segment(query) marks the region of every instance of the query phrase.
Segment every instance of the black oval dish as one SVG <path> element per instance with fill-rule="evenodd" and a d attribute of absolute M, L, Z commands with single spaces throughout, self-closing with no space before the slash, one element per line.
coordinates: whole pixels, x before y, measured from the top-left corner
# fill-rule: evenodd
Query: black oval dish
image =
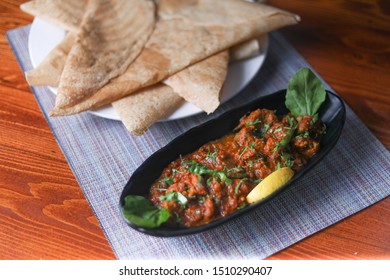
<path fill-rule="evenodd" d="M 263 108 L 275 110 L 278 115 L 289 113 L 285 105 L 285 98 L 286 90 L 282 90 L 257 99 L 247 104 L 231 110 L 214 119 L 191 129 L 178 137 L 152 155 L 136 170 L 124 188 L 120 198 L 120 207 L 124 206 L 124 198 L 128 195 L 135 195 L 148 196 L 150 186 L 160 175 L 166 166 L 180 156 L 194 151 L 202 145 L 210 141 L 221 137 L 232 132 L 238 123 L 240 118 L 249 112 L 258 108 Z M 168 237 L 178 236 L 198 233 L 213 228 L 256 208 L 287 188 L 299 179 L 322 159 L 336 144 L 344 126 L 345 118 L 345 107 L 343 101 L 337 96 L 327 90 L 327 96 L 318 113 L 321 119 L 327 126 L 327 131 L 321 142 L 321 147 L 319 151 L 300 172 L 299 172 L 284 186 L 269 197 L 261 201 L 238 210 L 226 217 L 221 218 L 208 224 L 191 228 L 171 228 L 162 226 L 154 229 L 149 229 L 141 228 L 125 220 L 133 228 L 143 233 L 155 236 Z"/>

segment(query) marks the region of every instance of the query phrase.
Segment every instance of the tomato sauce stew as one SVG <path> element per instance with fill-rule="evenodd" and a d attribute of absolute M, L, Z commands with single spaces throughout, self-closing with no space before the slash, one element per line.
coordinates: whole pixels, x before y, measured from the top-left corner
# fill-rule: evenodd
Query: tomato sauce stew
<path fill-rule="evenodd" d="M 283 116 L 277 116 L 272 110 L 258 109 L 241 118 L 238 125 L 231 134 L 205 144 L 197 150 L 192 153 L 182 156 L 169 164 L 163 171 L 161 175 L 151 187 L 149 199 L 157 206 L 167 209 L 171 215 L 167 222 L 168 226 L 176 226 L 192 227 L 202 225 L 229 214 L 247 205 L 246 196 L 258 183 L 272 172 L 282 167 L 289 167 L 297 173 L 319 149 L 321 136 L 325 133 L 325 125 L 315 117 L 309 116 L 295 117 L 290 113 Z"/>

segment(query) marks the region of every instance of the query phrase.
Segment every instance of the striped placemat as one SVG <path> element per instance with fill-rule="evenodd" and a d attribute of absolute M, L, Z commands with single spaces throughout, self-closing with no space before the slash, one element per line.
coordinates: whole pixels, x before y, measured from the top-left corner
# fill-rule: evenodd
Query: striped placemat
<path fill-rule="evenodd" d="M 118 204 L 121 191 L 135 169 L 152 153 L 186 130 L 235 106 L 286 87 L 288 80 L 300 67 L 311 67 L 278 32 L 270 33 L 269 52 L 264 64 L 255 78 L 240 94 L 225 104 L 212 116 L 202 114 L 180 120 L 156 123 L 144 136 L 137 137 L 130 135 L 121 122 L 104 119 L 88 113 L 83 113 L 76 116 L 51 118 L 47 114 L 54 104 L 54 96 L 46 87 L 36 87 L 32 90 L 79 184 L 98 219 L 104 232 L 118 259 L 259 259 L 264 258 L 390 195 L 390 159 L 389 152 L 372 134 L 347 105 L 347 121 L 342 136 L 333 151 L 302 180 L 264 206 L 229 223 L 204 233 L 176 238 L 160 238 L 148 236 L 135 231 L 127 226 L 121 217 Z M 32 68 L 28 50 L 28 37 L 30 25 L 7 32 L 7 38 L 24 72 Z"/>

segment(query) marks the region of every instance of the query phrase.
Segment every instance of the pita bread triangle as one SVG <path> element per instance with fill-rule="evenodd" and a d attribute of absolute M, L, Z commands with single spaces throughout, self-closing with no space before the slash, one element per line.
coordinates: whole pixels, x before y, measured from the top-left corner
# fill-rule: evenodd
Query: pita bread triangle
<path fill-rule="evenodd" d="M 50 86 L 57 87 L 59 84 L 60 78 L 69 52 L 76 39 L 76 36 L 74 32 L 68 32 L 65 36 L 63 40 L 53 49 L 49 52 L 47 56 L 42 60 L 36 68 L 30 70 L 25 73 L 26 79 L 29 84 L 33 86 Z"/>
<path fill-rule="evenodd" d="M 154 123 L 167 117 L 182 104 L 184 100 L 174 92 L 172 88 L 161 83 L 156 84 L 156 85 L 143 89 L 139 92 L 132 94 L 112 103 L 113 107 L 120 117 L 127 130 L 133 134 L 138 136 L 143 134 Z"/>
<path fill-rule="evenodd" d="M 212 56 L 190 66 L 164 80 L 164 84 L 168 85 L 172 88 L 183 98 L 204 111 L 209 114 L 216 110 L 220 103 L 219 94 L 224 83 L 227 73 L 229 58 L 229 51 L 223 51 Z"/>

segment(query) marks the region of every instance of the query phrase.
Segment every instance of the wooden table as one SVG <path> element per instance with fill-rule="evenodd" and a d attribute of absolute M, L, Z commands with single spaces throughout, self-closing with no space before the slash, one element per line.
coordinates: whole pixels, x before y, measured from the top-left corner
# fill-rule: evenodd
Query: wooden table
<path fill-rule="evenodd" d="M 23 0 L 1 0 L 0 5 L 0 157 L 0 259 L 115 259 L 114 255 L 68 165 L 28 86 L 4 35 L 7 30 L 31 23 L 33 18 L 18 9 Z M 352 1 L 268 0 L 269 4 L 301 14 L 301 24 L 283 29 L 284 34 L 296 48 L 318 72 L 345 100 L 386 147 L 390 147 L 390 2 L 368 0 Z M 268 259 L 390 259 L 390 198 L 386 198 L 362 211 L 305 239 L 274 255 Z"/>

